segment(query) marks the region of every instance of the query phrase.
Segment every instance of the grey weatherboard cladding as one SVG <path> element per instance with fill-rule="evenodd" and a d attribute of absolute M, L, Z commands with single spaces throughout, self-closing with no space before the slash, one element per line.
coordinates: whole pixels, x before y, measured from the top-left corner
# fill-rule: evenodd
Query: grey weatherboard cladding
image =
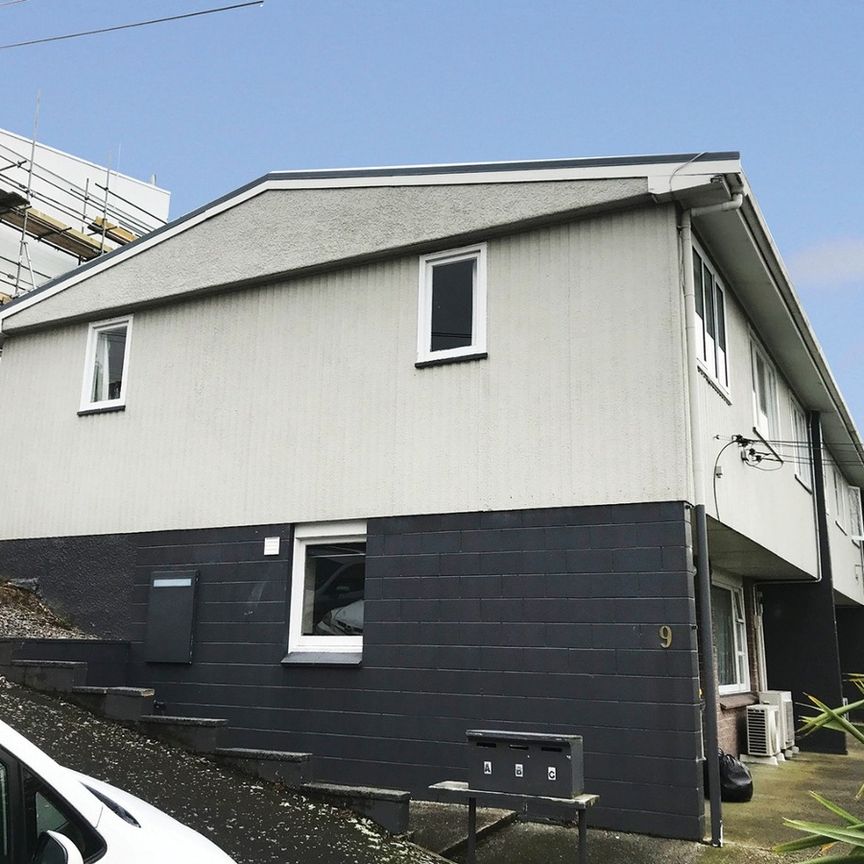
<path fill-rule="evenodd" d="M 291 525 L 162 532 L 134 535 L 138 548 L 132 618 L 132 684 L 154 686 L 168 713 L 226 717 L 232 729 L 232 746 L 314 752 L 317 780 L 399 787 L 422 793 L 435 781 L 465 778 L 465 730 L 480 727 L 584 735 L 586 789 L 602 795 L 592 825 L 694 839 L 702 837 L 704 824 L 700 758 L 700 720 L 689 510 L 681 502 L 381 518 L 368 520 L 365 632 L 361 667 L 284 666 L 291 545 Z M 151 572 L 192 567 L 199 569 L 200 581 L 193 663 L 187 667 L 144 663 L 142 653 Z M 280 555 L 263 558 L 263 536 L 282 536 Z M 662 650 L 658 633 L 664 623 L 673 629 L 672 647 Z"/>

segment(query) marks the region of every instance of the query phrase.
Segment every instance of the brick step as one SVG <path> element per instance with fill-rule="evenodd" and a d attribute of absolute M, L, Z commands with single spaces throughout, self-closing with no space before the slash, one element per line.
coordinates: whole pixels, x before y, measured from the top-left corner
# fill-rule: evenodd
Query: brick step
<path fill-rule="evenodd" d="M 75 688 L 85 684 L 88 664 L 77 661 L 37 660 L 12 660 L 4 668 L 4 673 L 9 680 L 36 690 L 48 692 L 69 693 Z"/>
<path fill-rule="evenodd" d="M 158 715 L 142 716 L 136 723 L 140 731 L 198 753 L 212 753 L 220 748 L 222 735 L 227 725 L 227 720 L 219 718 L 206 718 Z"/>
<path fill-rule="evenodd" d="M 312 777 L 311 764 L 312 754 L 308 753 L 240 748 L 220 748 L 213 753 L 219 763 L 255 778 L 280 783 L 289 788 L 297 788 L 311 781 Z"/>
<path fill-rule="evenodd" d="M 299 790 L 304 794 L 342 808 L 349 809 L 369 819 L 393 834 L 403 834 L 408 830 L 409 818 L 410 792 L 384 788 L 354 786 L 314 782 L 304 784 Z"/>
<path fill-rule="evenodd" d="M 79 686 L 72 689 L 68 697 L 77 704 L 107 718 L 129 722 L 133 722 L 152 714 L 155 690 L 148 688 Z"/>

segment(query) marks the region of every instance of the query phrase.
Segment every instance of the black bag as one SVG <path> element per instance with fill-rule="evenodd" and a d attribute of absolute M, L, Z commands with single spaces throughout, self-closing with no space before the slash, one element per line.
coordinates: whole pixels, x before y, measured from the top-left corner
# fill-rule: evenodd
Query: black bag
<path fill-rule="evenodd" d="M 746 802 L 751 800 L 753 795 L 753 784 L 751 775 L 747 767 L 734 757 L 718 749 L 721 797 L 721 801 L 728 802 Z M 706 798 L 708 794 L 709 779 L 708 760 L 703 763 L 704 783 Z"/>

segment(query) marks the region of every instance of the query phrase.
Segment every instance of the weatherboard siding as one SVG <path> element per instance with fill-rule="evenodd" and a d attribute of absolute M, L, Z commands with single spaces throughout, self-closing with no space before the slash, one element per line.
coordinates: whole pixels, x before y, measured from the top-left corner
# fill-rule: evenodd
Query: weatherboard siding
<path fill-rule="evenodd" d="M 416 370 L 418 257 L 412 255 L 135 312 L 125 411 L 78 417 L 87 322 L 9 337 L 0 364 L 0 403 L 15 408 L 0 415 L 0 440 L 26 440 L 35 460 L 5 460 L 0 502 L 0 539 L 99 534 L 351 518 L 361 513 L 369 516 L 660 500 L 687 500 L 687 452 L 675 222 L 672 207 L 614 213 L 488 241 L 488 359 Z"/>
<path fill-rule="evenodd" d="M 687 505 L 672 503 L 408 516 L 368 520 L 364 656 L 360 667 L 282 666 L 287 640 L 291 543 L 289 524 L 242 529 L 152 533 L 139 537 L 131 629 L 134 682 L 154 686 L 168 713 L 228 718 L 234 746 L 313 751 L 315 776 L 324 781 L 404 787 L 422 795 L 431 782 L 465 777 L 465 729 L 478 727 L 583 734 L 587 790 L 602 795 L 591 824 L 693 839 L 702 837 L 701 738 L 691 535 Z M 150 573 L 193 567 L 199 571 L 199 598 L 192 665 L 149 664 L 142 661 Z M 263 536 L 282 536 L 280 556 L 263 558 Z M 659 627 L 671 627 L 672 645 L 663 650 Z"/>

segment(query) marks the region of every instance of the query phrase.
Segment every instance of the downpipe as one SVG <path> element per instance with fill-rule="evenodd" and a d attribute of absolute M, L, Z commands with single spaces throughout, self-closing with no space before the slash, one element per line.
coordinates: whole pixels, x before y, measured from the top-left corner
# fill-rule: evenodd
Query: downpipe
<path fill-rule="evenodd" d="M 703 717 L 704 748 L 708 766 L 708 784 L 712 846 L 719 847 L 723 845 L 723 832 L 718 753 L 718 693 L 716 665 L 714 661 L 710 574 L 707 524 L 704 438 L 700 413 L 697 362 L 697 321 L 695 301 L 695 284 L 693 272 L 692 217 L 712 213 L 739 210 L 744 200 L 743 192 L 736 192 L 730 201 L 683 211 L 679 225 L 684 283 L 685 329 L 687 357 L 687 373 L 694 506 L 697 574 L 696 589 L 698 608 L 699 646 L 703 663 L 703 695 L 705 706 Z"/>

